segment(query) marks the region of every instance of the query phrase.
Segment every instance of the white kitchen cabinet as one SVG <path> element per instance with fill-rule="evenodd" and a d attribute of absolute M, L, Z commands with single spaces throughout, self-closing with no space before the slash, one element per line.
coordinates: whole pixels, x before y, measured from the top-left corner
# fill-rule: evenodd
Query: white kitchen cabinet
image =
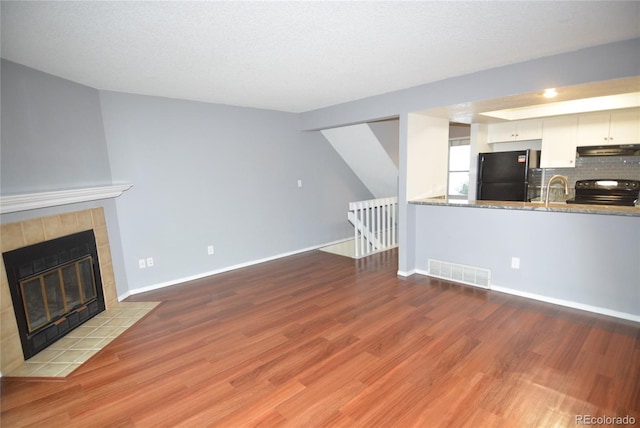
<path fill-rule="evenodd" d="M 509 142 L 542 139 L 542 120 L 535 119 L 533 120 L 529 120 L 508 122 L 492 124 L 488 126 L 489 143 Z"/>
<path fill-rule="evenodd" d="M 611 113 L 609 112 L 596 112 L 598 113 L 581 114 L 578 118 L 578 133 L 577 131 L 578 146 L 584 146 L 605 145 L 609 144 L 609 129 Z"/>
<path fill-rule="evenodd" d="M 624 110 L 583 114 L 578 116 L 578 146 L 614 145 L 621 144 L 638 144 L 640 141 L 640 109 Z"/>
<path fill-rule="evenodd" d="M 609 138 L 610 144 L 640 144 L 640 109 L 634 110 L 623 110 L 611 112 L 611 116 L 609 134 Z"/>
<path fill-rule="evenodd" d="M 550 118 L 544 119 L 543 126 L 540 167 L 545 168 L 575 167 L 575 163 L 577 142 L 578 116 L 559 116 Z"/>
<path fill-rule="evenodd" d="M 504 123 L 490 124 L 488 128 L 489 143 L 503 142 L 510 141 L 515 141 L 515 137 L 516 131 L 515 124 L 510 122 L 506 122 Z"/>

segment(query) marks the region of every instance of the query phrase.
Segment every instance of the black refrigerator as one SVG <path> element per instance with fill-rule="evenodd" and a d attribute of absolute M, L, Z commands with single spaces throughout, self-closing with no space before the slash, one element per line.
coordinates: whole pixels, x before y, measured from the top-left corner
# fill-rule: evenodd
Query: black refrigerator
<path fill-rule="evenodd" d="M 520 151 L 480 153 L 478 161 L 477 200 L 522 201 L 527 201 L 530 169 L 538 167 L 538 152 L 534 150 L 520 150 Z"/>

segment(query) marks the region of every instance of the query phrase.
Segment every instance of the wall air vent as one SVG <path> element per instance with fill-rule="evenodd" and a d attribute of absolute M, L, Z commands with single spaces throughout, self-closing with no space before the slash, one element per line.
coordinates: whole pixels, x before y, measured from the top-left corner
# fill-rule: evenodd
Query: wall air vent
<path fill-rule="evenodd" d="M 488 289 L 490 288 L 490 282 L 491 272 L 487 269 L 459 264 L 430 259 L 428 261 L 428 275 L 434 277 Z"/>

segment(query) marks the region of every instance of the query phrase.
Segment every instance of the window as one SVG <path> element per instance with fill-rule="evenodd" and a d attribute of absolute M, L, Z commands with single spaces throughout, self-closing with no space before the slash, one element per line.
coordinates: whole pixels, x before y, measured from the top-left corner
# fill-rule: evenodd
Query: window
<path fill-rule="evenodd" d="M 462 138 L 454 138 L 449 140 L 449 154 L 448 177 L 448 197 L 454 199 L 467 199 L 468 195 L 470 159 L 470 141 L 468 137 Z"/>

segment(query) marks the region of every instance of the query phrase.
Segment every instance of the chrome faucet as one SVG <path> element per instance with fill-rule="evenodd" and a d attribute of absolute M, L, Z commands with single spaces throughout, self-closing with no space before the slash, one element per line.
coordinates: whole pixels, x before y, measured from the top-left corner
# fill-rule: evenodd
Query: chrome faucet
<path fill-rule="evenodd" d="M 565 195 L 569 195 L 568 182 L 568 180 L 566 176 L 560 175 L 553 175 L 549 180 L 547 183 L 546 189 L 545 200 L 545 206 L 548 207 L 549 201 L 550 191 L 550 187 L 553 181 L 558 180 L 559 180 L 564 183 L 565 190 Z"/>

